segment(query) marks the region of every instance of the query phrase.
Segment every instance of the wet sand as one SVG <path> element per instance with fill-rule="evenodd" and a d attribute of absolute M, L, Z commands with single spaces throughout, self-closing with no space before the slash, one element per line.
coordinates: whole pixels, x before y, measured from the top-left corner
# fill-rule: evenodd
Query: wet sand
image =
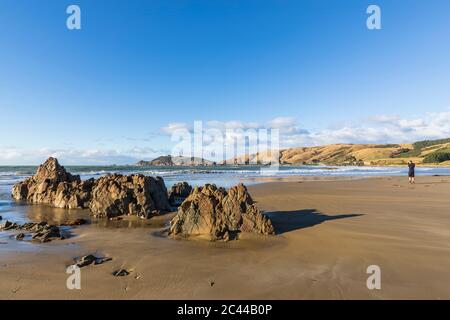
<path fill-rule="evenodd" d="M 133 220 L 103 223 L 95 221 L 90 225 L 73 228 L 73 238 L 39 245 L 28 243 L 17 245 L 13 239 L 5 240 L 4 234 L 0 246 L 0 299 L 418 299 L 450 299 L 450 177 L 419 177 L 417 185 L 409 185 L 405 178 L 393 177 L 352 180 L 314 181 L 299 178 L 281 182 L 272 182 L 250 186 L 249 190 L 260 207 L 268 212 L 279 233 L 272 237 L 244 235 L 241 240 L 226 243 L 167 239 L 162 231 L 174 213 L 159 217 L 149 223 Z M 65 269 L 76 257 L 95 252 L 114 258 L 110 262 L 81 269 L 81 290 L 67 290 Z M 67 211 L 56 213 L 49 208 L 38 206 L 24 206 L 28 218 L 57 216 L 59 222 L 67 218 Z M 368 265 L 378 265 L 381 269 L 381 290 L 368 290 L 366 285 Z M 131 275 L 115 278 L 111 273 L 121 267 L 131 270 Z M 71 217 L 87 214 L 79 211 L 70 213 Z"/>

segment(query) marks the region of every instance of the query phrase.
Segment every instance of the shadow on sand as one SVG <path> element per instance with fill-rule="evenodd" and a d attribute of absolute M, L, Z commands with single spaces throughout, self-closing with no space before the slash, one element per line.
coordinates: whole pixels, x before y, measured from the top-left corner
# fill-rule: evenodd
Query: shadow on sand
<path fill-rule="evenodd" d="M 329 220 L 333 220 L 346 218 L 357 217 L 363 214 L 347 214 L 333 215 L 331 216 L 321 213 L 314 209 L 303 209 L 305 210 L 286 211 L 268 212 L 264 213 L 271 219 L 274 226 L 276 230 L 277 234 L 280 234 L 300 229 L 311 227 L 322 223 Z"/>

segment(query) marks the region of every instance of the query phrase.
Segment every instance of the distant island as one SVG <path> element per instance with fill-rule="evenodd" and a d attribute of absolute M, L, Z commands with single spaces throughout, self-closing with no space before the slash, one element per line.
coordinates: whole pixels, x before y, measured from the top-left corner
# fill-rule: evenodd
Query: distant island
<path fill-rule="evenodd" d="M 161 156 L 149 161 L 140 160 L 136 165 L 139 166 L 213 166 L 217 163 L 202 158 L 196 157 L 192 157 L 174 156 L 169 155 L 165 156 Z"/>

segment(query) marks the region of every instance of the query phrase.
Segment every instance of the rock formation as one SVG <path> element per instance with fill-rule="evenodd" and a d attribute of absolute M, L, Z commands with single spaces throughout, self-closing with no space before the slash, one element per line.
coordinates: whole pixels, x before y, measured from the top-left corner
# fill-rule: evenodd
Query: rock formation
<path fill-rule="evenodd" d="M 93 264 L 95 265 L 102 264 L 104 263 L 112 260 L 112 258 L 108 257 L 98 257 L 92 254 L 91 254 L 84 256 L 77 260 L 76 260 L 74 265 L 80 268 L 82 268 Z"/>
<path fill-rule="evenodd" d="M 127 276 L 131 273 L 127 270 L 122 268 L 120 269 L 119 269 L 113 272 L 112 275 L 116 276 L 117 277 Z"/>
<path fill-rule="evenodd" d="M 46 222 L 32 223 L 33 222 L 23 224 L 21 225 L 7 220 L 0 225 L 0 229 L 5 231 L 10 230 L 21 230 L 29 232 L 31 235 L 31 240 L 41 242 L 48 242 L 52 240 L 58 239 L 62 240 L 66 238 L 62 233 L 60 228 L 54 225 L 50 225 Z M 16 240 L 24 240 L 26 234 L 20 233 L 15 236 Z"/>
<path fill-rule="evenodd" d="M 168 193 L 168 195 L 169 201 L 172 206 L 178 206 L 188 197 L 192 190 L 192 186 L 191 186 L 186 182 L 179 182 L 181 183 L 174 184 L 170 189 Z"/>
<path fill-rule="evenodd" d="M 148 218 L 162 211 L 167 211 L 171 209 L 168 201 L 167 190 L 161 177 L 154 178 L 141 175 L 134 175 L 126 176 L 118 174 L 107 175 L 96 180 L 90 179 L 82 182 L 78 175 L 71 175 L 58 162 L 56 158 L 49 158 L 44 164 L 40 165 L 35 175 L 15 185 L 12 191 L 12 197 L 17 200 L 25 200 L 32 203 L 49 205 L 60 208 L 74 209 L 79 208 L 89 208 L 94 215 L 101 217 L 113 217 L 126 214 Z"/>
<path fill-rule="evenodd" d="M 163 179 L 160 177 L 155 178 L 142 175 L 134 175 L 126 176 L 118 174 L 112 174 L 100 178 L 96 181 L 92 191 L 92 199 L 89 207 L 92 213 L 97 216 L 110 218 L 125 214 L 132 215 L 137 215 L 144 218 L 149 218 L 160 213 L 160 211 L 170 211 L 171 209 L 168 201 L 166 188 Z"/>
<path fill-rule="evenodd" d="M 215 162 L 207 160 L 203 158 L 195 157 L 190 157 L 176 156 L 169 155 L 165 156 L 161 156 L 149 161 L 140 160 L 136 165 L 139 166 L 210 166 L 215 165 Z"/>
<path fill-rule="evenodd" d="M 228 192 L 222 188 L 218 188 L 214 185 L 207 184 L 203 187 L 195 188 L 181 205 L 178 209 L 178 212 L 171 222 L 169 234 L 174 236 L 178 235 L 183 236 L 206 236 L 213 240 L 229 240 L 234 238 L 240 232 L 252 232 L 266 235 L 270 235 L 275 233 L 273 226 L 269 218 L 262 214 L 256 206 L 243 183 L 229 189 Z"/>
<path fill-rule="evenodd" d="M 52 157 L 46 160 L 44 164 L 40 165 L 35 175 L 13 186 L 12 197 L 17 200 L 26 200 L 33 203 L 49 204 L 55 207 L 72 209 L 77 208 L 87 208 L 90 200 L 90 193 L 94 180 L 81 181 L 79 176 L 68 173 L 63 166 L 59 165 L 58 160 Z"/>

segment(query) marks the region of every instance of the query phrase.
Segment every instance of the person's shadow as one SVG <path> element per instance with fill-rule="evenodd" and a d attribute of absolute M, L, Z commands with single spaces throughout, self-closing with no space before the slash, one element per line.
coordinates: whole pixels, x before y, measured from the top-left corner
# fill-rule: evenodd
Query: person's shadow
<path fill-rule="evenodd" d="M 333 220 L 346 218 L 357 217 L 363 214 L 348 214 L 332 215 L 332 216 L 321 213 L 314 209 L 306 209 L 302 210 L 286 211 L 268 212 L 264 213 L 271 219 L 277 234 L 280 234 L 300 229 L 311 227 L 322 223 L 329 220 Z"/>

